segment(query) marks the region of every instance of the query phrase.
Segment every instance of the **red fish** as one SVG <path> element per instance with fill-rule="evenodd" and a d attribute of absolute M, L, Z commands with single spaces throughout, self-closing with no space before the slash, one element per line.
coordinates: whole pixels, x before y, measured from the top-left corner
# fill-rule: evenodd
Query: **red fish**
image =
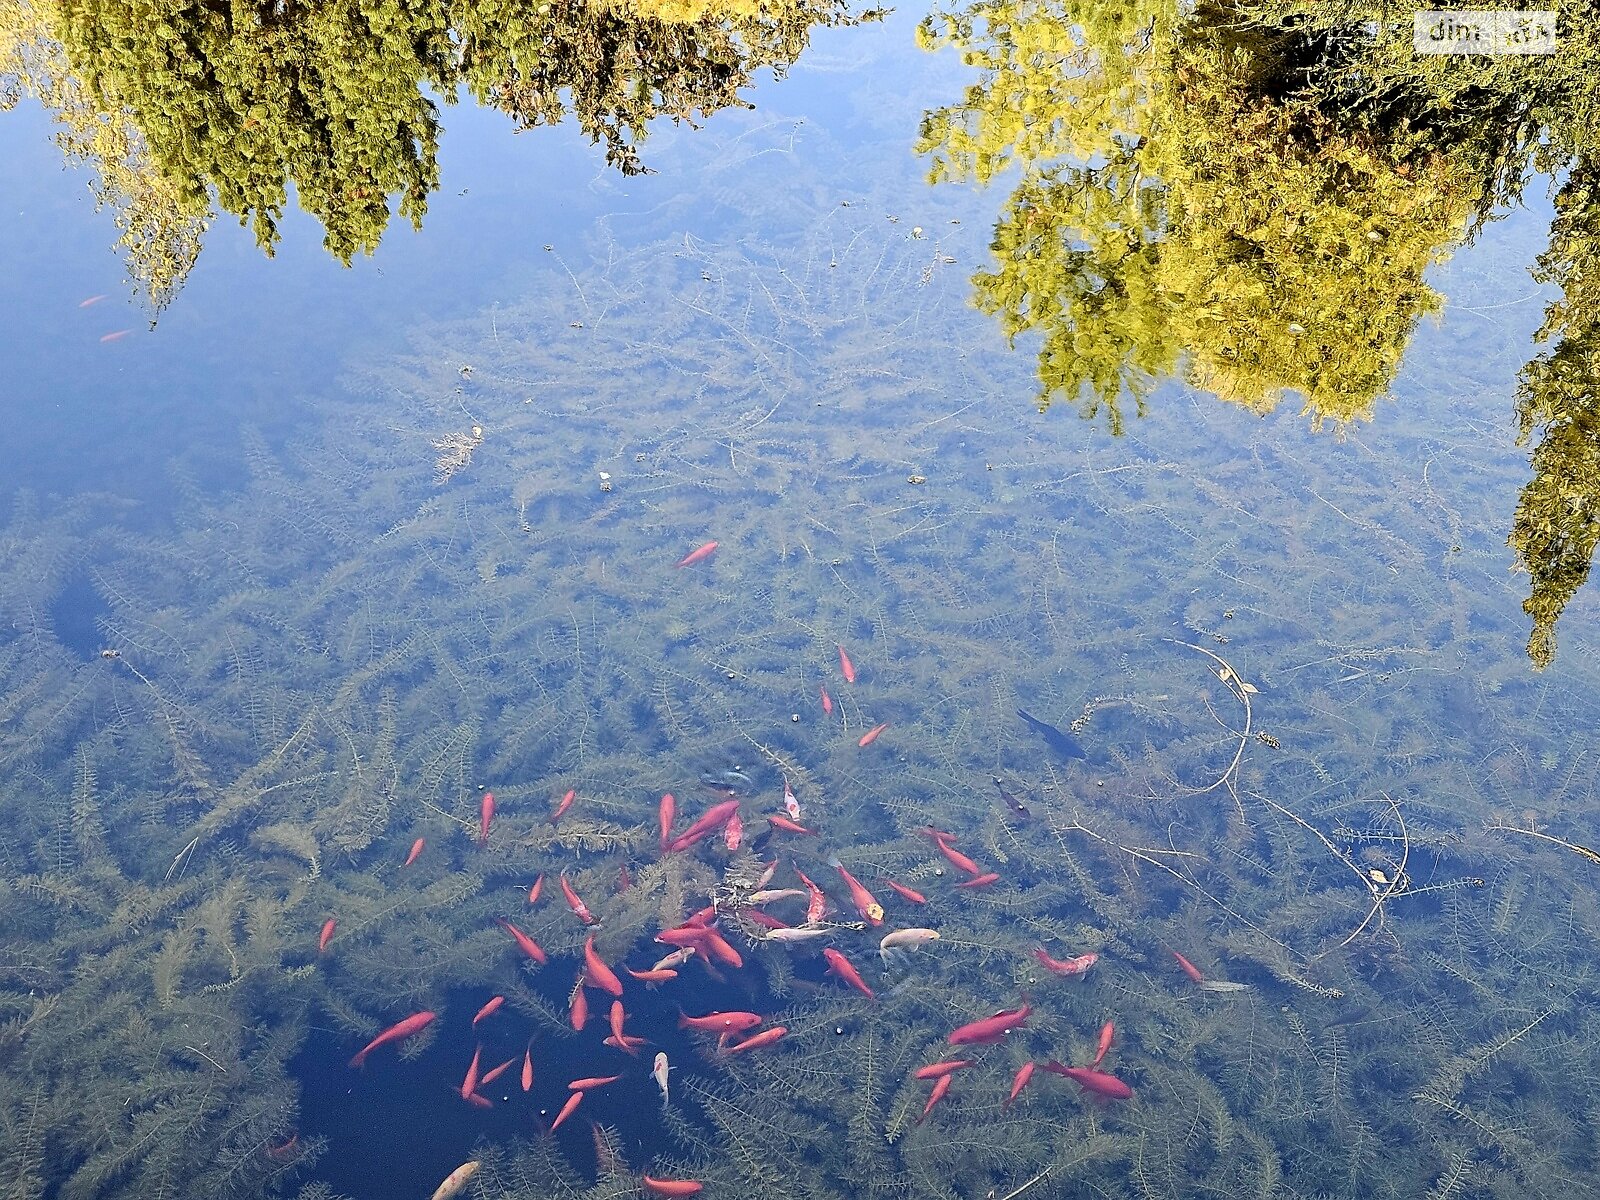
<path fill-rule="evenodd" d="M 425 845 L 425 838 L 420 837 L 415 840 L 405 861 L 403 866 L 408 867 L 414 863 L 420 855 Z"/>
<path fill-rule="evenodd" d="M 708 558 L 718 547 L 719 543 L 711 540 L 692 551 L 675 565 L 680 568 L 688 566 Z"/>
<path fill-rule="evenodd" d="M 984 873 L 973 860 L 956 850 L 944 841 L 935 839 L 941 852 L 954 866 L 970 875 L 975 877 Z"/>
<path fill-rule="evenodd" d="M 496 1012 L 505 1003 L 505 997 L 501 995 L 496 995 L 480 1008 L 472 1020 L 472 1025 L 476 1026 L 479 1022 Z"/>
<path fill-rule="evenodd" d="M 921 1080 L 935 1079 L 948 1075 L 956 1070 L 968 1068 L 975 1065 L 975 1060 L 949 1060 L 927 1065 L 917 1069 L 914 1073 L 914 1077 Z"/>
<path fill-rule="evenodd" d="M 714 928 L 706 931 L 707 936 L 698 948 L 710 957 L 735 968 L 743 967 L 743 957 Z"/>
<path fill-rule="evenodd" d="M 85 299 L 79 303 L 78 307 L 81 309 L 90 307 L 106 299 L 108 294 L 96 294 Z"/>
<path fill-rule="evenodd" d="M 819 688 L 821 705 L 825 715 L 831 716 L 834 707 L 832 699 L 824 685 Z"/>
<path fill-rule="evenodd" d="M 528 894 L 528 904 L 531 906 L 537 903 L 540 897 L 544 880 L 544 875 L 542 872 L 530 887 Z"/>
<path fill-rule="evenodd" d="M 600 988 L 616 997 L 622 996 L 622 986 L 619 979 L 609 966 L 598 956 L 593 947 L 594 938 L 592 934 L 585 940 L 584 949 L 585 975 L 590 984 Z"/>
<path fill-rule="evenodd" d="M 637 1054 L 630 1044 L 631 1039 L 625 1034 L 623 1027 L 626 1017 L 624 1008 L 620 1000 L 614 1000 L 611 1006 L 609 1017 L 610 1028 L 617 1045 L 631 1054 Z"/>
<path fill-rule="evenodd" d="M 631 976 L 648 984 L 657 984 L 677 978 L 679 972 L 666 968 L 638 971 L 628 968 L 628 972 Z"/>
<path fill-rule="evenodd" d="M 1035 1070 L 1035 1064 L 1031 1061 L 1024 1064 L 1015 1074 L 1009 1096 L 1003 1107 L 1009 1108 L 1029 1081 Z"/>
<path fill-rule="evenodd" d="M 460 1089 L 461 1098 L 468 1099 L 476 1091 L 479 1079 L 479 1070 L 482 1046 L 480 1044 L 476 1049 L 472 1060 Z"/>
<path fill-rule="evenodd" d="M 516 1059 L 512 1057 L 493 1068 L 482 1076 L 479 1082 L 479 1087 L 486 1087 L 497 1079 L 516 1063 Z"/>
<path fill-rule="evenodd" d="M 337 926 L 337 919 L 329 918 L 321 928 L 318 945 L 319 953 L 324 952 L 332 939 Z"/>
<path fill-rule="evenodd" d="M 476 1107 L 485 1109 L 492 1108 L 492 1103 L 487 1097 L 475 1092 L 463 1098 Z"/>
<path fill-rule="evenodd" d="M 350 1066 L 358 1068 L 363 1066 L 367 1057 L 374 1049 L 391 1042 L 401 1041 L 419 1032 L 436 1018 L 436 1013 L 429 1011 L 423 1011 L 406 1018 L 385 1030 L 350 1060 Z"/>
<path fill-rule="evenodd" d="M 881 881 L 905 899 L 913 903 L 921 905 L 927 903 L 926 897 L 919 892 L 890 879 L 885 878 Z"/>
<path fill-rule="evenodd" d="M 949 1090 L 952 1082 L 952 1075 L 946 1074 L 938 1078 L 935 1083 L 922 1113 L 918 1119 L 917 1124 L 922 1124 L 932 1110 L 944 1097 Z"/>
<path fill-rule="evenodd" d="M 888 728 L 889 722 L 882 722 L 869 729 L 858 741 L 858 746 L 864 748 L 874 742 Z"/>
<path fill-rule="evenodd" d="M 701 1017 L 691 1017 L 681 1013 L 678 1025 L 679 1029 L 691 1029 L 696 1031 L 717 1033 L 728 1032 L 742 1032 L 760 1024 L 763 1019 L 760 1015 L 751 1012 L 739 1011 L 714 1012 Z"/>
<path fill-rule="evenodd" d="M 521 1083 L 522 1089 L 525 1093 L 531 1090 L 534 1077 L 533 1066 L 531 1058 L 531 1043 L 525 1051 L 521 1074 Z"/>
<path fill-rule="evenodd" d="M 564 1105 L 551 1125 L 552 1132 L 556 1129 L 574 1112 L 586 1093 L 582 1090 L 573 1092 Z"/>
<path fill-rule="evenodd" d="M 841 672 L 847 683 L 854 684 L 856 680 L 856 671 L 853 663 L 842 645 L 837 645 Z"/>
<path fill-rule="evenodd" d="M 583 978 L 580 974 L 578 984 L 575 988 L 570 1000 L 570 1022 L 574 1031 L 580 1031 L 585 1027 L 588 1017 L 588 1008 L 586 996 L 583 986 Z"/>
<path fill-rule="evenodd" d="M 612 1083 L 623 1077 L 619 1074 L 605 1077 L 589 1077 L 571 1081 L 568 1086 L 571 1091 L 585 1091 Z"/>
<path fill-rule="evenodd" d="M 711 834 L 724 825 L 739 808 L 740 803 L 739 799 L 731 799 L 715 805 L 710 809 L 683 834 L 669 843 L 668 852 L 680 852 Z"/>
<path fill-rule="evenodd" d="M 861 992 L 869 998 L 875 999 L 875 993 L 864 981 L 857 970 L 842 952 L 830 947 L 823 950 L 823 956 L 829 965 L 827 969 L 849 985 Z"/>
<path fill-rule="evenodd" d="M 597 923 L 591 912 L 577 895 L 563 873 L 559 878 L 559 882 L 569 907 L 579 920 L 586 925 Z"/>
<path fill-rule="evenodd" d="M 829 865 L 834 866 L 844 881 L 861 916 L 872 926 L 882 925 L 883 910 L 872 895 L 845 869 L 836 857 L 828 859 Z"/>
<path fill-rule="evenodd" d="M 1184 973 L 1189 979 L 1196 983 L 1204 982 L 1204 974 L 1191 962 L 1177 951 L 1170 951 Z"/>
<path fill-rule="evenodd" d="M 98 340 L 102 343 L 109 343 L 118 341 L 127 336 L 133 331 L 130 329 L 123 329 L 102 335 Z"/>
<path fill-rule="evenodd" d="M 1042 948 L 1034 950 L 1034 957 L 1050 971 L 1063 976 L 1083 976 L 1098 960 L 1099 954 L 1093 952 L 1065 960 L 1057 960 L 1051 957 Z"/>
<path fill-rule="evenodd" d="M 928 826 L 917 830 L 921 834 L 940 844 L 952 843 L 956 840 L 953 834 Z"/>
<path fill-rule="evenodd" d="M 616 889 L 618 895 L 628 890 L 632 885 L 632 878 L 626 863 L 619 865 Z"/>
<path fill-rule="evenodd" d="M 731 852 L 738 850 L 742 840 L 742 822 L 736 810 L 730 817 L 724 828 L 724 838 L 727 849 Z"/>
<path fill-rule="evenodd" d="M 810 896 L 807 913 L 807 923 L 814 924 L 822 920 L 827 910 L 827 898 L 820 888 L 803 873 L 796 868 L 796 873 L 809 892 Z"/>
<path fill-rule="evenodd" d="M 1068 1067 L 1053 1060 L 1044 1065 L 1046 1069 L 1077 1082 L 1085 1091 L 1111 1099 L 1126 1099 L 1132 1096 L 1132 1088 L 1121 1080 L 1109 1074 L 1088 1068 Z"/>
<path fill-rule="evenodd" d="M 728 1044 L 726 1049 L 729 1054 L 736 1053 L 747 1050 L 758 1049 L 774 1044 L 786 1035 L 787 1031 L 786 1027 L 778 1026 L 754 1034 L 741 1041 Z"/>
<path fill-rule="evenodd" d="M 665 793 L 661 798 L 658 809 L 660 832 L 660 849 L 663 854 L 667 852 L 671 840 L 670 831 L 675 815 L 675 797 L 670 793 Z"/>
<path fill-rule="evenodd" d="M 1032 1007 L 1026 1002 L 1017 1010 L 999 1012 L 990 1017 L 961 1026 L 949 1035 L 948 1041 L 955 1045 L 994 1043 L 1000 1041 L 1011 1031 L 1025 1025 Z"/>
<path fill-rule="evenodd" d="M 508 921 L 501 919 L 496 920 L 513 939 L 517 945 L 528 958 L 541 965 L 546 963 L 547 957 L 544 951 L 534 940 Z"/>
<path fill-rule="evenodd" d="M 703 1184 L 697 1181 L 687 1180 L 670 1180 L 656 1179 L 646 1175 L 641 1175 L 641 1180 L 645 1188 L 655 1195 L 670 1198 L 682 1198 L 694 1196 L 703 1190 Z"/>
<path fill-rule="evenodd" d="M 787 929 L 791 927 L 780 920 L 757 908 L 742 908 L 739 913 L 744 919 L 769 930 Z"/>
<path fill-rule="evenodd" d="M 568 811 L 575 799 L 576 795 L 575 789 L 569 789 L 563 797 L 548 819 L 549 824 L 556 825 L 562 816 Z"/>
<path fill-rule="evenodd" d="M 1000 879 L 1000 875 L 995 872 L 986 872 L 954 886 L 961 888 L 972 889 L 992 885 Z"/>
<path fill-rule="evenodd" d="M 481 848 L 486 846 L 492 821 L 496 807 L 493 792 L 485 792 L 480 804 L 480 831 L 478 839 L 478 844 Z"/>
<path fill-rule="evenodd" d="M 1112 1021 L 1107 1021 L 1100 1032 L 1096 1055 L 1091 1064 L 1091 1068 L 1098 1068 L 1111 1047 L 1114 1035 L 1114 1025 Z"/>
<path fill-rule="evenodd" d="M 776 814 L 771 814 L 765 818 L 771 827 L 793 833 L 804 835 L 812 835 L 816 832 L 786 817 Z"/>

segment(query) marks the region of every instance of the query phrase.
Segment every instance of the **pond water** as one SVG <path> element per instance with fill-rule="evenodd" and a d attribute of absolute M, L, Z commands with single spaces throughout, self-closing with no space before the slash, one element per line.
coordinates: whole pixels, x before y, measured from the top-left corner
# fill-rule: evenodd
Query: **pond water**
<path fill-rule="evenodd" d="M 429 166 L 331 155 L 346 174 L 289 176 L 320 220 L 287 205 L 269 257 L 228 197 L 272 194 L 271 169 L 221 169 L 162 226 L 194 262 L 164 274 L 117 237 L 161 206 L 105 163 L 64 165 L 58 131 L 131 121 L 168 172 L 282 129 L 268 100 L 189 111 L 111 10 L 7 9 L 8 42 L 35 47 L 0 129 L 0 259 L 9 287 L 0 602 L 0 1193 L 18 1197 L 426 1197 L 469 1161 L 462 1196 L 744 1197 L 1467 1196 L 1586 1194 L 1596 1166 L 1596 707 L 1593 418 L 1585 386 L 1583 275 L 1530 276 L 1555 236 L 1568 263 L 1590 254 L 1576 174 L 1514 130 L 1450 126 L 1417 73 L 1407 133 L 1347 98 L 1349 58 L 1330 57 L 1326 95 L 1273 87 L 1283 32 L 1220 42 L 1218 14 L 985 5 L 816 28 L 776 80 L 755 53 L 743 100 L 611 150 L 572 120 L 539 123 L 489 107 L 468 17 L 451 16 L 458 73 L 371 72 L 359 106 L 287 128 L 412 128 L 414 86 L 438 94 L 437 182 L 414 229 L 398 198 Z M 367 181 L 397 209 L 368 254 L 353 210 Z M 744 1051 L 684 1022 L 714 1011 L 757 1015 Z M 1484 146 L 1520 146 L 1532 181 L 1509 191 Z M 189 45 L 225 81 L 243 68 L 196 24 Z M 1382 36 L 1358 64 L 1379 79 L 1409 70 Z M 99 75 L 104 119 L 61 82 Z M 558 1124 L 574 1079 L 607 1076 Z M 360 32 L 329 56 L 365 63 Z M 725 822 L 675 845 L 715 805 Z"/>

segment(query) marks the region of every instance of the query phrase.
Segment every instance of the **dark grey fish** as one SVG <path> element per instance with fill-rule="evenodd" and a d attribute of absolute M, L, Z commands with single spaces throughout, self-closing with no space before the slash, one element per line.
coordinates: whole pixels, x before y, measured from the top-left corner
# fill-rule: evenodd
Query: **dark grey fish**
<path fill-rule="evenodd" d="M 1085 752 L 1077 740 L 1071 735 L 1046 722 L 1038 719 L 1023 709 L 1017 708 L 1017 713 L 1046 743 L 1059 756 L 1065 760 L 1082 760 L 1086 758 Z"/>
<path fill-rule="evenodd" d="M 1000 797 L 1009 817 L 1021 824 L 1031 819 L 1031 812 L 1025 803 L 1013 792 L 1007 788 L 1003 780 L 998 777 L 992 777 L 993 782 L 999 793 Z"/>
<path fill-rule="evenodd" d="M 736 768 L 718 771 L 707 771 L 699 777 L 703 785 L 717 791 L 731 793 L 748 793 L 754 789 L 754 781 Z"/>

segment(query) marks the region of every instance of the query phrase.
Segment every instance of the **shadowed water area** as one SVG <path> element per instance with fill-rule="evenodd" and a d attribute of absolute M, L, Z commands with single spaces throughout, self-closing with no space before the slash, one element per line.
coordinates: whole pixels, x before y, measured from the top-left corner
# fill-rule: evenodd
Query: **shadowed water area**
<path fill-rule="evenodd" d="M 1333 5 L 987 4 L 885 13 L 821 2 L 237 7 L 0 1 L 0 261 L 9 286 L 0 567 L 0 1200 L 476 1198 L 918 1200 L 1584 1196 L 1594 1190 L 1600 1117 L 1595 588 L 1600 436 L 1594 400 L 1590 31 L 1561 24 L 1554 55 L 1418 55 L 1409 16 L 1378 27 Z"/>

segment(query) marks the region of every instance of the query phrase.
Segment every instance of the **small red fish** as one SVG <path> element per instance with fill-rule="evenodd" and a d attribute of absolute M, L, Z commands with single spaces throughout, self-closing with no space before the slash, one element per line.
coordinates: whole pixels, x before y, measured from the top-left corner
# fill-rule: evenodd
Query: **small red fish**
<path fill-rule="evenodd" d="M 737 798 L 719 803 L 711 808 L 684 833 L 668 844 L 668 852 L 681 852 L 722 827 L 738 810 L 740 802 Z"/>
<path fill-rule="evenodd" d="M 1100 1032 L 1096 1054 L 1091 1063 L 1091 1068 L 1098 1068 L 1111 1047 L 1114 1035 L 1114 1025 L 1112 1021 L 1107 1021 Z"/>
<path fill-rule="evenodd" d="M 804 835 L 814 835 L 815 831 L 779 814 L 773 814 L 765 817 L 771 827 L 788 832 Z"/>
<path fill-rule="evenodd" d="M 593 946 L 594 937 L 592 933 L 586 940 L 584 948 L 585 976 L 589 983 L 617 997 L 622 996 L 622 986 L 619 979 L 609 966 L 596 953 Z"/>
<path fill-rule="evenodd" d="M 810 898 L 807 911 L 807 924 L 814 924 L 822 920 L 827 910 L 827 898 L 821 889 L 802 872 L 796 868 L 796 873 L 809 892 Z"/>
<path fill-rule="evenodd" d="M 294 1156 L 298 1143 L 298 1135 L 296 1132 L 285 1142 L 277 1146 L 264 1146 L 264 1153 L 271 1160 L 277 1162 L 287 1161 Z"/>
<path fill-rule="evenodd" d="M 463 1082 L 460 1089 L 460 1094 L 463 1099 L 469 1099 L 477 1089 L 482 1046 L 480 1044 L 476 1049 Z"/>
<path fill-rule="evenodd" d="M 578 896 L 563 873 L 559 878 L 559 882 L 567 903 L 572 911 L 584 925 L 597 923 L 591 912 Z"/>
<path fill-rule="evenodd" d="M 575 789 L 569 789 L 563 797 L 548 819 L 549 824 L 556 825 L 562 816 L 568 811 L 575 799 L 576 795 Z"/>
<path fill-rule="evenodd" d="M 703 1184 L 697 1181 L 687 1180 L 670 1180 L 658 1179 L 645 1175 L 641 1175 L 641 1180 L 645 1188 L 655 1195 L 670 1198 L 684 1198 L 694 1196 L 703 1190 Z"/>
<path fill-rule="evenodd" d="M 641 971 L 637 971 L 630 968 L 625 968 L 631 976 L 648 984 L 656 984 L 672 980 L 678 977 L 678 972 L 669 968 L 652 969 Z"/>
<path fill-rule="evenodd" d="M 486 1087 L 497 1079 L 515 1064 L 516 1060 L 513 1056 L 485 1073 L 479 1081 L 479 1087 Z"/>
<path fill-rule="evenodd" d="M 1009 1096 L 1004 1105 L 1005 1108 L 1009 1108 L 1029 1081 L 1035 1070 L 1035 1064 L 1031 1061 L 1024 1064 L 1015 1074 Z"/>
<path fill-rule="evenodd" d="M 769 930 L 775 930 L 792 928 L 782 921 L 757 908 L 743 908 L 739 910 L 742 917 L 753 923 Z"/>
<path fill-rule="evenodd" d="M 521 1085 L 524 1092 L 531 1091 L 534 1077 L 533 1065 L 531 1058 L 531 1042 L 525 1052 L 521 1073 Z"/>
<path fill-rule="evenodd" d="M 871 999 L 875 999 L 875 993 L 864 981 L 859 973 L 842 952 L 830 947 L 823 950 L 823 956 L 828 964 L 827 970 Z"/>
<path fill-rule="evenodd" d="M 578 983 L 571 996 L 569 1017 L 572 1028 L 576 1031 L 580 1031 L 585 1027 L 588 1017 L 588 1008 L 586 996 L 583 985 L 583 976 L 580 974 Z"/>
<path fill-rule="evenodd" d="M 688 566 L 708 558 L 718 547 L 719 543 L 715 541 L 710 541 L 693 550 L 675 565 L 680 568 Z"/>
<path fill-rule="evenodd" d="M 856 671 L 853 663 L 842 645 L 837 645 L 841 672 L 846 682 L 852 684 L 856 682 Z"/>
<path fill-rule="evenodd" d="M 88 308 L 106 299 L 108 294 L 96 294 L 81 301 L 78 306 L 81 309 Z"/>
<path fill-rule="evenodd" d="M 821 705 L 825 715 L 831 716 L 834 706 L 833 701 L 825 686 L 819 687 Z"/>
<path fill-rule="evenodd" d="M 914 1077 L 920 1080 L 936 1079 L 949 1074 L 956 1070 L 968 1068 L 974 1065 L 976 1060 L 949 1060 L 927 1065 L 917 1069 L 914 1073 Z"/>
<path fill-rule="evenodd" d="M 871 894 L 843 866 L 836 857 L 828 859 L 829 864 L 835 868 L 845 883 L 860 914 L 873 927 L 881 925 L 884 911 Z"/>
<path fill-rule="evenodd" d="M 334 935 L 337 925 L 337 919 L 329 918 L 323 925 L 320 932 L 318 945 L 319 953 L 324 952 Z"/>
<path fill-rule="evenodd" d="M 408 867 L 414 864 L 420 855 L 425 845 L 425 838 L 419 837 L 414 842 L 407 857 L 404 862 L 403 866 Z"/>
<path fill-rule="evenodd" d="M 493 792 L 485 792 L 482 798 L 480 808 L 480 831 L 478 839 L 478 844 L 481 848 L 487 845 L 490 828 L 496 808 Z"/>
<path fill-rule="evenodd" d="M 509 934 L 523 953 L 530 959 L 540 965 L 544 965 L 547 960 L 546 954 L 534 940 L 508 921 L 501 919 L 497 919 L 497 923 Z"/>
<path fill-rule="evenodd" d="M 1027 1018 L 1031 1012 L 1031 1006 L 1026 1001 L 1018 1010 L 998 1012 L 992 1016 L 959 1027 L 949 1035 L 948 1040 L 952 1045 L 986 1044 L 1000 1041 L 1011 1031 L 1026 1024 Z"/>
<path fill-rule="evenodd" d="M 731 852 L 737 851 L 742 841 L 742 822 L 736 810 L 730 817 L 724 828 L 724 839 L 727 849 Z"/>
<path fill-rule="evenodd" d="M 542 892 L 542 888 L 545 874 L 541 873 L 530 887 L 528 894 L 528 904 L 531 906 L 537 904 Z"/>
<path fill-rule="evenodd" d="M 560 1111 L 551 1126 L 552 1132 L 556 1129 L 574 1112 L 586 1093 L 582 1090 L 578 1090 L 573 1092 Z"/>
<path fill-rule="evenodd" d="M 375 1049 L 387 1043 L 403 1040 L 419 1032 L 436 1018 L 436 1013 L 429 1011 L 423 1011 L 406 1018 L 385 1030 L 350 1060 L 350 1066 L 357 1068 L 362 1067 L 368 1055 Z"/>
<path fill-rule="evenodd" d="M 635 1053 L 628 1045 L 628 1037 L 623 1028 L 626 1017 L 624 1008 L 620 1000 L 614 1000 L 610 1008 L 609 1019 L 609 1025 L 616 1043 L 630 1053 Z"/>
<path fill-rule="evenodd" d="M 1204 982 L 1205 976 L 1193 963 L 1181 954 L 1175 951 L 1170 951 L 1184 973 L 1190 980 L 1196 983 Z"/>
<path fill-rule="evenodd" d="M 939 1077 L 935 1082 L 929 1097 L 922 1112 L 917 1121 L 919 1125 L 925 1120 L 935 1106 L 942 1100 L 949 1090 L 951 1085 L 953 1076 L 946 1074 Z"/>
<path fill-rule="evenodd" d="M 486 1109 L 492 1108 L 492 1102 L 487 1097 L 475 1092 L 464 1097 L 465 1100 L 476 1107 Z"/>
<path fill-rule="evenodd" d="M 473 1027 L 498 1010 L 505 1003 L 505 997 L 501 995 L 496 995 L 480 1008 L 472 1020 Z"/>
<path fill-rule="evenodd" d="M 1034 950 L 1034 957 L 1051 972 L 1064 976 L 1083 976 L 1098 960 L 1099 954 L 1093 952 L 1065 960 L 1057 960 L 1051 957 L 1042 948 Z"/>
<path fill-rule="evenodd" d="M 956 850 L 944 840 L 936 840 L 941 852 L 954 866 L 970 875 L 975 877 L 984 873 L 973 860 Z"/>
<path fill-rule="evenodd" d="M 891 879 L 886 878 L 881 881 L 902 897 L 910 902 L 921 905 L 927 903 L 926 897 L 922 894 Z"/>
<path fill-rule="evenodd" d="M 879 737 L 889 726 L 889 722 L 882 722 L 869 729 L 858 741 L 858 747 L 864 748 L 876 741 Z"/>
<path fill-rule="evenodd" d="M 623 1077 L 619 1074 L 605 1077 L 589 1077 L 571 1081 L 568 1086 L 571 1091 L 585 1091 L 612 1083 Z"/>
<path fill-rule="evenodd" d="M 969 889 L 989 886 L 1000 880 L 1000 875 L 996 872 L 987 872 L 954 886 Z"/>
<path fill-rule="evenodd" d="M 738 1011 L 714 1012 L 701 1017 L 691 1017 L 681 1013 L 677 1028 L 716 1033 L 728 1032 L 737 1033 L 750 1029 L 760 1024 L 763 1019 L 760 1015 L 750 1012 Z"/>
<path fill-rule="evenodd" d="M 1132 1096 L 1132 1088 L 1121 1080 L 1109 1074 L 1088 1068 L 1067 1067 L 1052 1060 L 1044 1065 L 1046 1069 L 1077 1082 L 1085 1091 L 1112 1099 L 1126 1099 Z"/>
<path fill-rule="evenodd" d="M 670 831 L 675 815 L 675 797 L 670 793 L 666 793 L 661 798 L 658 809 L 660 832 L 660 848 L 662 853 L 667 853 L 671 840 Z"/>
<path fill-rule="evenodd" d="M 741 1041 L 728 1044 L 726 1049 L 729 1054 L 736 1053 L 747 1050 L 763 1048 L 773 1044 L 785 1036 L 787 1032 L 786 1027 L 778 1026 L 754 1034 Z"/>
<path fill-rule="evenodd" d="M 109 343 L 118 341 L 127 336 L 133 331 L 130 329 L 123 329 L 102 335 L 98 340 L 102 343 Z"/>

